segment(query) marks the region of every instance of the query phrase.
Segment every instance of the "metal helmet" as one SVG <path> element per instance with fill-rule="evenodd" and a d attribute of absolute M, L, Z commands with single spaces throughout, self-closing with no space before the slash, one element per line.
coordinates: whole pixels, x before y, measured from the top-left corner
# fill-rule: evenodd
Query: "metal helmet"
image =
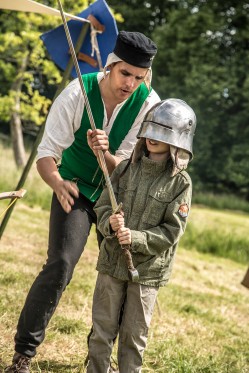
<path fill-rule="evenodd" d="M 190 153 L 191 158 L 193 157 L 192 146 L 196 125 L 196 116 L 191 107 L 182 100 L 173 98 L 170 98 L 162 101 L 154 105 L 147 113 L 143 121 L 137 136 L 139 138 L 148 138 L 167 143 L 181 149 L 183 149 Z"/>

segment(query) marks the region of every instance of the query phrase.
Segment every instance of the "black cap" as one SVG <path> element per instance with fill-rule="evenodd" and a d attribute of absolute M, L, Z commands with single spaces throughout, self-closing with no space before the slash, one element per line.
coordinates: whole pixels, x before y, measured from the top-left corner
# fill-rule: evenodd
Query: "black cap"
<path fill-rule="evenodd" d="M 115 47 L 113 51 L 118 57 L 129 64 L 133 65 L 137 67 L 145 68 L 149 68 L 152 64 L 153 59 L 157 51 L 157 47 L 155 43 L 150 39 L 143 34 L 139 32 L 134 32 L 120 31 L 117 38 Z"/>

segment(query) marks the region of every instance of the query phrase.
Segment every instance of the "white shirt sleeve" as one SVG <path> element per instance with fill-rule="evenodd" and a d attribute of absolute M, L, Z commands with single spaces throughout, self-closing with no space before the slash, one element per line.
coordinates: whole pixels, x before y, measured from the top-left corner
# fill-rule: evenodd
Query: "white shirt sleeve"
<path fill-rule="evenodd" d="M 51 108 L 47 118 L 43 137 L 37 151 L 37 160 L 41 158 L 51 156 L 57 161 L 59 161 L 62 155 L 63 150 L 71 146 L 74 140 L 74 134 L 80 127 L 84 106 L 84 101 L 78 80 L 77 78 L 68 84 L 68 85 L 56 99 Z"/>

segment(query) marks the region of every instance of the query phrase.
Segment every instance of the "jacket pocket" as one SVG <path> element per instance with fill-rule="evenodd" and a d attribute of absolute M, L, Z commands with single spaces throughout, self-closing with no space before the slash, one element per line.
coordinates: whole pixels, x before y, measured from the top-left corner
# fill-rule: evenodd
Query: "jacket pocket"
<path fill-rule="evenodd" d="M 164 217 L 167 210 L 168 206 L 172 200 L 173 196 L 169 193 L 161 192 L 157 190 L 155 191 L 151 191 L 148 196 L 146 207 L 142 219 L 145 224 L 152 227 L 157 226 L 164 222 Z"/>

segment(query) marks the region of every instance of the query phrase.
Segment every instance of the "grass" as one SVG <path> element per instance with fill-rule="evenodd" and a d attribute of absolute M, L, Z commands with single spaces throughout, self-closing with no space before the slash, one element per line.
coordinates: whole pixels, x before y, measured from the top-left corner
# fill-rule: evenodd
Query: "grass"
<path fill-rule="evenodd" d="M 247 266 L 238 262 L 193 250 L 186 250 L 182 243 L 178 251 L 170 284 L 159 291 L 159 301 L 154 313 L 147 349 L 145 353 L 143 372 L 182 373 L 248 373 L 249 362 L 248 317 L 248 303 L 249 291 L 240 284 Z M 17 320 L 28 290 L 45 259 L 46 251 L 49 213 L 37 207 L 28 207 L 23 200 L 18 202 L 0 243 L 0 368 L 3 369 L 11 360 L 13 349 L 13 341 Z M 38 353 L 32 362 L 31 372 L 84 373 L 83 363 L 87 353 L 86 339 L 91 325 L 91 304 L 96 275 L 95 267 L 98 251 L 94 230 L 93 228 L 85 251 L 77 266 L 73 280 L 65 292 L 47 330 L 45 342 L 38 348 Z M 237 234 L 243 236 L 247 234 L 248 217 L 237 213 L 226 220 L 219 211 L 220 229 L 229 231 L 232 227 Z M 189 226 L 199 224 L 203 221 L 214 222 L 217 212 L 194 206 L 192 210 Z"/>
<path fill-rule="evenodd" d="M 249 201 L 237 196 L 238 195 L 226 194 L 220 194 L 222 193 L 217 194 L 209 192 L 210 193 L 204 192 L 206 193 L 195 191 L 195 187 L 194 189 L 193 202 L 196 204 L 207 206 L 217 209 L 227 209 L 235 211 L 242 211 L 248 213 L 249 213 Z"/>
<path fill-rule="evenodd" d="M 192 208 L 189 223 L 177 254 L 172 277 L 168 285 L 159 291 L 159 301 L 155 310 L 149 335 L 148 346 L 145 353 L 143 372 L 180 373 L 249 373 L 249 346 L 248 305 L 249 289 L 244 288 L 240 283 L 246 271 L 249 260 L 248 247 L 249 214 L 224 209 L 225 199 L 218 209 L 195 204 Z M 13 353 L 13 340 L 19 315 L 27 293 L 36 275 L 40 270 L 46 258 L 50 198 L 52 192 L 39 177 L 34 164 L 25 184 L 27 193 L 23 199 L 17 202 L 0 243 L 0 366 L 1 372 L 11 360 Z M 87 347 L 86 339 L 91 326 L 91 311 L 92 297 L 96 276 L 95 266 L 98 250 L 94 229 L 92 229 L 85 251 L 76 268 L 73 279 L 65 292 L 57 309 L 47 329 L 45 341 L 39 348 L 36 357 L 32 360 L 31 373 L 83 373 Z M 0 191 L 13 190 L 19 179 L 21 172 L 16 170 L 13 163 L 13 158 L 9 145 L 0 143 Z M 8 204 L 6 200 L 0 202 L 0 214 Z"/>
<path fill-rule="evenodd" d="M 216 256 L 227 258 L 229 258 L 235 261 L 246 264 L 249 263 L 249 240 L 247 232 L 249 231 L 249 214 L 228 210 L 217 210 L 201 206 L 198 206 L 198 209 L 192 209 L 190 219 L 191 223 L 187 227 L 185 235 L 183 236 L 182 243 L 186 249 L 195 250 L 206 253 L 210 253 Z"/>
<path fill-rule="evenodd" d="M 34 206 L 39 206 L 44 209 L 49 210 L 50 206 L 51 195 L 51 191 L 49 187 L 42 181 L 36 169 L 36 165 L 34 161 L 23 188 L 27 189 L 27 193 L 25 196 L 25 203 L 31 207 Z M 14 163 L 13 154 L 10 144 L 7 140 L 4 142 L 0 140 L 0 191 L 11 191 L 15 189 L 17 185 L 22 174 L 22 170 L 16 168 Z M 4 201 L 1 201 L 1 206 L 5 205 L 6 207 L 9 202 L 8 200 Z M 29 152 L 27 150 L 27 157 L 29 156 Z"/>

